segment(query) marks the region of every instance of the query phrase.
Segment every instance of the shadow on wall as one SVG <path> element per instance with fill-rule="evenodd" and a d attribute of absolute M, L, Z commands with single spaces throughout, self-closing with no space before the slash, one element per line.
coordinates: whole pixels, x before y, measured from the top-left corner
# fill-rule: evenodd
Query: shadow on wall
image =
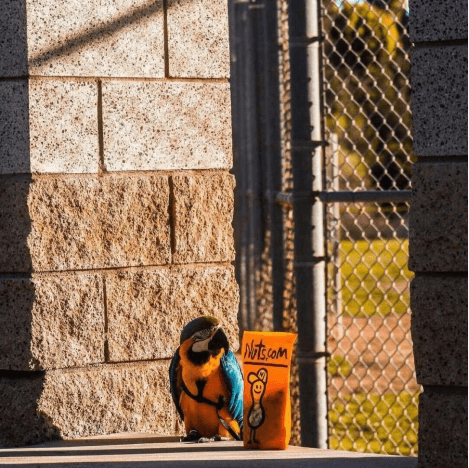
<path fill-rule="evenodd" d="M 0 5 L 0 14 L 2 17 L 0 32 L 0 77 L 5 76 L 25 76 L 28 72 L 28 63 L 26 17 L 26 0 L 17 0 L 15 1 L 2 1 Z M 1 155 L 3 156 L 4 146 L 3 133 L 3 129 L 0 130 Z M 12 73 L 9 73 L 10 69 Z"/>
<path fill-rule="evenodd" d="M 45 373 L 28 371 L 33 364 L 28 357 L 32 339 L 32 313 L 36 296 L 35 287 L 31 277 L 32 264 L 27 241 L 32 228 L 28 207 L 28 196 L 32 181 L 31 175 L 1 175 L 0 180 L 0 369 L 0 446 L 10 446 L 36 443 L 45 439 L 56 438 L 59 434 L 36 410 L 43 390 Z M 27 145 L 28 129 L 28 93 L 20 82 L 3 82 L 7 87 L 9 96 L 16 99 L 0 99 L 0 113 L 3 117 L 0 123 L 1 159 L 2 166 L 16 154 L 23 157 L 29 153 L 23 146 Z M 9 139 L 15 138 L 17 146 L 8 144 Z M 6 150 L 10 150 L 9 157 L 4 157 Z M 5 116 L 15 118 L 5 122 Z M 5 87 L 0 87 L 1 91 L 5 92 Z M 22 159 L 22 166 L 27 163 Z"/>
<path fill-rule="evenodd" d="M 28 445 L 35 444 L 47 440 L 60 438 L 59 432 L 52 424 L 48 422 L 46 416 L 37 412 L 38 404 L 43 392 L 45 372 L 11 371 L 0 370 L 0 447 Z"/>
<path fill-rule="evenodd" d="M 0 176 L 0 354 L 0 446 L 14 446 L 37 443 L 45 439 L 58 438 L 58 431 L 48 423 L 45 417 L 37 412 L 38 405 L 44 386 L 45 372 L 32 372 L 28 370 L 34 364 L 29 357 L 32 338 L 32 313 L 36 296 L 35 286 L 31 276 L 31 260 L 28 249 L 27 240 L 31 230 L 31 222 L 29 216 L 27 202 L 29 190 L 32 181 L 29 175 Z M 0 103 L 0 114 L 4 108 Z"/>
<path fill-rule="evenodd" d="M 80 32 L 73 34 L 62 44 L 58 44 L 54 45 L 49 49 L 34 56 L 29 59 L 29 66 L 34 67 L 39 67 L 43 66 L 55 58 L 69 54 L 89 45 L 94 42 L 111 35 L 141 20 L 145 17 L 150 17 L 163 11 L 164 4 L 164 0 L 150 0 L 140 7 L 132 10 L 130 13 L 127 12 L 120 15 L 111 21 L 85 32 Z"/>
<path fill-rule="evenodd" d="M 27 79 L 0 81 L 0 239 L 0 446 L 11 446 L 36 443 L 46 438 L 55 438 L 56 432 L 36 411 L 44 383 L 44 372 L 28 372 L 29 364 L 25 358 L 31 343 L 32 312 L 35 299 L 35 289 L 31 278 L 32 264 L 27 242 L 31 229 L 31 223 L 27 202 L 31 184 L 29 142 L 29 94 Z M 0 40 L 0 75 L 5 75 L 9 69 L 17 76 L 25 76 L 27 71 L 26 6 L 23 0 L 3 3 L 0 12 L 4 15 Z"/>
<path fill-rule="evenodd" d="M 6 77 L 10 76 L 21 77 L 14 80 L 0 81 L 0 174 L 2 178 L 7 174 L 30 174 L 30 150 L 29 143 L 30 139 L 29 124 L 29 97 L 28 82 L 24 77 L 28 74 L 26 7 L 26 0 L 9 1 L 0 3 L 1 26 L 0 31 L 0 77 Z M 14 247 L 10 246 L 14 241 L 13 237 L 4 238 L 4 232 L 11 228 L 4 223 L 11 222 L 2 212 L 0 228 L 1 235 L 0 240 L 0 273 L 5 271 L 4 256 L 8 257 L 20 255 L 24 267 L 18 271 L 29 270 L 31 265 L 26 266 L 28 256 L 21 252 L 13 252 Z M 1 202 L 0 210 L 8 209 L 4 205 L 11 202 L 10 198 L 5 200 L 3 184 L 0 192 Z M 27 217 L 27 212 L 22 212 L 21 208 L 17 206 L 18 215 Z M 25 243 L 23 249 L 27 249 Z"/>
<path fill-rule="evenodd" d="M 83 31 L 70 35 L 67 40 L 59 44 L 54 44 L 48 49 L 30 57 L 28 62 L 26 0 L 2 2 L 0 9 L 2 17 L 2 29 L 0 33 L 0 58 L 0 76 L 26 76 L 28 72 L 28 66 L 35 67 L 41 67 L 53 59 L 76 51 L 106 36 L 110 36 L 134 23 L 150 17 L 163 11 L 164 0 L 151 0 L 146 2 L 141 6 L 119 15 L 110 21 Z"/>

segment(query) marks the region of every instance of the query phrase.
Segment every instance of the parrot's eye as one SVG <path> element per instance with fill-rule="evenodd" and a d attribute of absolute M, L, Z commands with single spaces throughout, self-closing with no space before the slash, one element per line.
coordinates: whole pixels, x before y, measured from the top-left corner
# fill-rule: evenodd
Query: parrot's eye
<path fill-rule="evenodd" d="M 197 332 L 192 335 L 192 337 L 195 342 L 199 341 L 203 341 L 211 337 L 218 328 L 219 327 L 214 327 L 210 329 L 205 329 Z"/>
<path fill-rule="evenodd" d="M 211 336 L 211 331 L 209 330 L 201 330 L 203 331 L 196 332 L 193 336 L 193 340 L 197 342 L 197 341 L 201 341 L 205 340 Z"/>

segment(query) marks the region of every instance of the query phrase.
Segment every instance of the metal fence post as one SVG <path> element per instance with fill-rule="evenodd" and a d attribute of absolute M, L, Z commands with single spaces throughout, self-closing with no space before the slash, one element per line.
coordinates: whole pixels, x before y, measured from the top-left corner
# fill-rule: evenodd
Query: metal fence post
<path fill-rule="evenodd" d="M 234 132 L 233 136 L 235 153 L 233 161 L 233 170 L 237 177 L 237 186 L 235 190 L 235 223 L 238 228 L 235 232 L 235 244 L 237 255 L 236 272 L 241 291 L 240 320 L 242 328 L 253 329 L 256 316 L 256 292 L 257 287 L 256 278 L 260 263 L 261 243 L 261 184 L 259 170 L 258 127 L 258 101 L 256 85 L 256 73 L 255 18 L 250 9 L 250 0 L 234 0 L 229 3 L 230 11 L 231 45 L 232 99 L 233 124 Z"/>
<path fill-rule="evenodd" d="M 289 0 L 289 18 L 291 82 L 291 111 L 292 159 L 294 186 L 293 191 L 293 206 L 295 229 L 295 271 L 297 294 L 298 358 L 300 385 L 301 441 L 304 446 L 327 448 L 328 423 L 327 419 L 326 338 L 325 263 L 324 228 L 324 203 L 317 198 L 312 204 L 311 193 L 323 191 L 324 134 L 322 120 L 320 55 L 321 37 L 319 30 L 319 0 Z"/>
<path fill-rule="evenodd" d="M 264 239 L 267 231 L 270 239 L 269 260 L 271 265 L 272 309 L 272 329 L 278 331 L 282 331 L 283 313 L 283 290 L 284 286 L 283 249 L 283 234 L 282 207 L 276 202 L 275 195 L 282 190 L 282 170 L 280 133 L 279 68 L 278 33 L 277 0 L 257 0 L 250 5 L 257 14 L 257 32 L 256 41 L 258 46 L 257 63 L 258 67 L 259 125 L 259 141 L 261 168 L 263 175 L 263 219 Z"/>

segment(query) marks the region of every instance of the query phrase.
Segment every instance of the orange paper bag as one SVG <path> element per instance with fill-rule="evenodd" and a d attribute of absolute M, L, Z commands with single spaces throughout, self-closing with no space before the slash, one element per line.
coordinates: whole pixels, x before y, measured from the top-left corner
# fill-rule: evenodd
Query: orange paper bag
<path fill-rule="evenodd" d="M 244 381 L 244 447 L 248 448 L 271 449 L 286 449 L 290 440 L 291 432 L 290 374 L 290 366 L 293 347 L 297 334 L 278 332 L 254 332 L 246 331 L 243 336 L 242 353 Z"/>

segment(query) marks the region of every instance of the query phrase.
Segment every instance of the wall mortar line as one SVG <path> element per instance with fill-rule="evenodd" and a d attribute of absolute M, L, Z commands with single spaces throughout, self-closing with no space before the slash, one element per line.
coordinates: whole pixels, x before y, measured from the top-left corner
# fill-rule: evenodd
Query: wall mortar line
<path fill-rule="evenodd" d="M 109 321 L 108 316 L 107 295 L 106 282 L 106 278 L 103 274 L 102 280 L 103 290 L 104 313 L 104 362 L 107 363 L 109 362 Z"/>
<path fill-rule="evenodd" d="M 165 78 L 170 78 L 169 67 L 169 49 L 168 26 L 168 13 L 167 0 L 163 0 L 163 17 L 164 39 L 164 60 L 165 74 Z"/>
<path fill-rule="evenodd" d="M 439 47 L 450 46 L 467 45 L 468 43 L 467 37 L 466 39 L 448 39 L 444 40 L 424 41 L 411 41 L 414 47 Z"/>
<path fill-rule="evenodd" d="M 467 278 L 468 270 L 462 271 L 437 271 L 439 272 L 431 271 L 423 271 L 417 270 L 414 271 L 415 275 L 412 281 L 421 277 L 430 278 Z"/>
<path fill-rule="evenodd" d="M 206 176 L 212 174 L 226 174 L 229 168 L 207 168 L 205 169 L 163 169 L 137 170 L 133 171 L 129 170 L 121 171 L 107 171 L 99 175 L 101 176 L 110 178 L 115 177 L 126 177 L 130 176 L 151 177 L 178 176 L 176 175 L 187 176 L 193 175 L 196 176 Z M 97 173 L 51 173 L 53 172 L 43 173 L 20 172 L 16 173 L 10 173 L 0 174 L 0 178 L 10 179 L 26 177 L 32 181 L 65 179 L 93 179 L 97 177 Z"/>
<path fill-rule="evenodd" d="M 98 175 L 102 175 L 102 173 L 106 171 L 104 160 L 104 142 L 103 119 L 103 114 L 102 91 L 102 81 L 98 80 L 97 84 L 98 92 L 97 109 L 98 139 L 99 160 L 98 163 Z"/>
<path fill-rule="evenodd" d="M 169 181 L 169 195 L 168 212 L 169 216 L 170 236 L 171 263 L 173 265 L 173 257 L 176 251 L 176 231 L 175 233 L 176 225 L 176 210 L 174 192 L 174 187 L 173 176 L 169 176 L 168 183 Z"/>
<path fill-rule="evenodd" d="M 50 369 L 46 369 L 35 371 L 39 373 L 46 373 L 52 375 L 56 374 L 77 373 L 89 373 L 103 371 L 109 371 L 114 369 L 137 368 L 151 367 L 153 365 L 163 364 L 170 361 L 171 357 L 166 358 L 160 358 L 124 361 L 104 363 L 99 363 L 87 364 L 86 367 L 73 367 Z M 31 373 L 31 371 L 7 371 L 10 372 L 26 372 Z"/>
<path fill-rule="evenodd" d="M 19 279 L 31 279 L 43 277 L 52 277 L 101 274 L 108 275 L 121 272 L 164 271 L 167 270 L 171 271 L 176 270 L 199 268 L 219 268 L 234 267 L 231 260 L 215 262 L 203 262 L 181 263 L 154 265 L 128 266 L 120 267 L 99 268 L 89 269 L 79 269 L 55 271 L 42 271 L 18 273 L 4 272 L 0 272 L 0 281 L 4 280 Z"/>
<path fill-rule="evenodd" d="M 468 386 L 466 385 L 425 385 L 425 390 L 430 391 L 437 394 L 446 395 L 457 394 L 455 395 L 467 396 Z"/>
<path fill-rule="evenodd" d="M 27 80 L 29 77 L 29 75 L 19 75 L 17 76 L 6 76 L 0 77 L 0 82 L 5 81 L 10 81 Z"/>
<path fill-rule="evenodd" d="M 164 176 L 183 175 L 181 176 L 198 175 L 218 174 L 227 172 L 227 168 L 208 168 L 204 169 L 176 169 L 172 170 L 164 169 L 159 170 L 155 169 L 147 170 L 137 170 L 133 171 L 129 170 L 121 171 L 107 171 L 101 175 L 109 178 L 114 177 L 141 176 L 145 177 Z M 30 177 L 34 180 L 49 179 L 69 179 L 73 178 L 90 179 L 96 178 L 96 173 L 52 173 L 16 173 L 0 174 L 1 177 Z"/>
<path fill-rule="evenodd" d="M 418 156 L 417 154 L 418 163 L 468 163 L 468 156 L 466 155 L 440 156 Z"/>
<path fill-rule="evenodd" d="M 45 75 L 28 75 L 30 76 L 14 77 L 4 77 L 0 78 L 0 81 L 16 81 L 19 79 L 28 79 L 40 81 L 83 82 L 95 82 L 99 81 L 106 82 L 145 82 L 168 83 L 211 83 L 230 83 L 229 78 L 225 77 L 212 78 L 196 77 L 173 77 L 169 76 L 161 77 L 114 77 L 110 76 L 106 77 L 84 76 L 57 76 L 53 75 L 49 76 Z"/>

